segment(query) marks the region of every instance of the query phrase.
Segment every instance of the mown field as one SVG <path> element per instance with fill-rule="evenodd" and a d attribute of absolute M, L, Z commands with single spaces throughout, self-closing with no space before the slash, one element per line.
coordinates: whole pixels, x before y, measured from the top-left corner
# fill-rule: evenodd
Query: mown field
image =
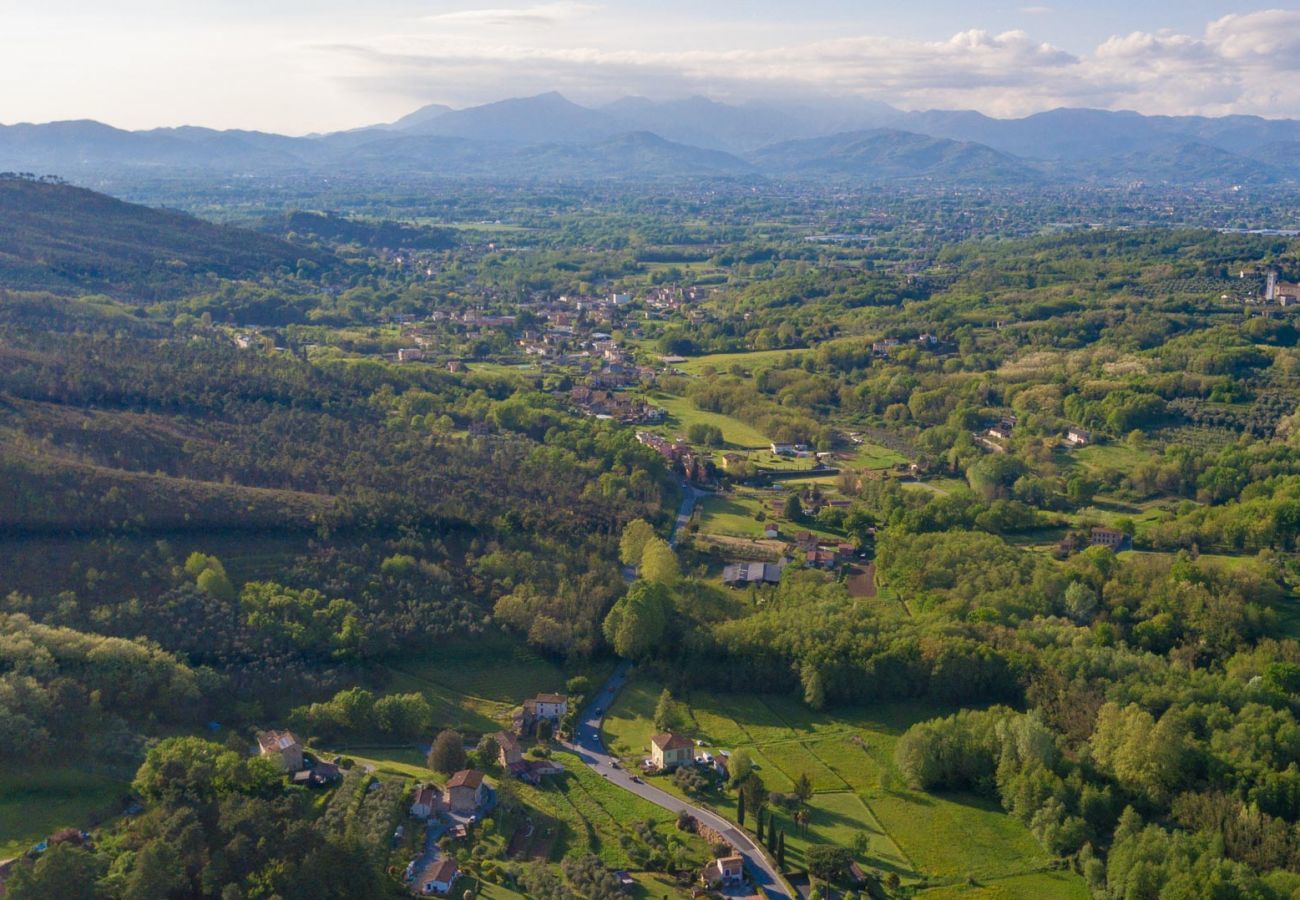
<path fill-rule="evenodd" d="M 787 832 L 787 866 L 798 869 L 809 844 L 832 844 L 851 848 L 856 834 L 865 835 L 868 848 L 860 862 L 919 886 L 948 886 L 949 892 L 974 890 L 995 882 L 1004 897 L 1083 896 L 1083 883 L 1070 874 L 1046 873 L 1051 860 L 1023 826 L 990 800 L 967 794 L 928 794 L 907 789 L 893 762 L 894 744 L 909 724 L 949 712 L 923 704 L 901 704 L 818 713 L 785 696 L 726 695 L 697 692 L 687 698 L 688 734 L 713 750 L 748 749 L 768 790 L 790 791 L 799 775 L 808 774 L 814 790 L 807 829 L 800 829 L 786 812 L 777 812 L 778 827 Z M 638 676 L 612 706 L 604 727 L 607 745 L 631 764 L 644 755 L 654 729 L 653 713 L 662 685 Z M 735 816 L 735 796 L 729 792 L 703 798 L 725 814 Z M 1063 890 L 1042 895 L 1045 879 L 1061 880 Z M 673 789 L 668 779 L 655 779 L 657 785 Z"/>
<path fill-rule="evenodd" d="M 719 428 L 729 449 L 760 449 L 770 445 L 770 438 L 741 420 L 719 413 L 698 409 L 690 399 L 660 392 L 653 392 L 647 398 L 649 402 L 664 409 L 669 417 L 667 423 L 654 429 L 671 436 L 684 436 L 691 425 L 699 423 L 714 425 Z"/>

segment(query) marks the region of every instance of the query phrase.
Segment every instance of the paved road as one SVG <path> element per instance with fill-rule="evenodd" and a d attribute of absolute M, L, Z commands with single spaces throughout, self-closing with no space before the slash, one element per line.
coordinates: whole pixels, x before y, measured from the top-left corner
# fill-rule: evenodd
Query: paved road
<path fill-rule="evenodd" d="M 675 547 L 680 530 L 687 525 L 691 517 L 696 502 L 699 497 L 703 493 L 683 480 L 683 499 L 669 539 L 669 545 Z"/>
<path fill-rule="evenodd" d="M 564 746 L 611 783 L 674 813 L 686 810 L 698 820 L 718 832 L 742 853 L 751 879 L 756 886 L 762 887 L 773 900 L 791 900 L 776 871 L 759 849 L 752 837 L 734 824 L 713 812 L 690 803 L 648 784 L 632 781 L 633 774 L 622 768 L 613 768 L 614 759 L 606 751 L 601 736 L 601 726 L 605 713 L 627 681 L 630 663 L 622 662 L 583 712 L 573 740 L 564 742 Z M 679 532 L 689 521 L 696 503 L 702 492 L 683 481 L 684 496 L 669 541 L 674 547 Z"/>
<path fill-rule="evenodd" d="M 705 493 L 682 481 L 683 498 L 669 538 L 669 545 L 675 547 L 680 530 L 686 526 L 690 519 L 695 505 L 699 497 Z M 636 567 L 624 565 L 622 569 L 623 578 L 629 585 L 636 580 Z"/>
<path fill-rule="evenodd" d="M 609 782 L 672 812 L 688 811 L 700 821 L 721 834 L 742 852 L 752 882 L 766 890 L 769 898 L 791 899 L 775 870 L 760 851 L 752 837 L 737 826 L 713 812 L 689 803 L 648 784 L 631 781 L 634 773 L 611 766 L 614 760 L 605 750 L 601 736 L 601 725 L 605 712 L 628 680 L 629 663 L 623 661 L 584 711 L 573 741 L 565 743 L 566 748 L 580 757 L 591 768 L 607 778 Z M 694 502 L 694 493 L 692 489 L 691 506 Z"/>

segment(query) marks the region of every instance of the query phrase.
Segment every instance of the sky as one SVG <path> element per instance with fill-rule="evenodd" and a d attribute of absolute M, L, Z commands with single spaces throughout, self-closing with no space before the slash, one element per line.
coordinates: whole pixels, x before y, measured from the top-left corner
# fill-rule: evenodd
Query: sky
<path fill-rule="evenodd" d="M 128 129 L 192 124 L 296 134 L 337 130 L 393 120 L 429 102 L 458 107 L 557 90 L 579 103 L 595 105 L 629 95 L 669 100 L 698 94 L 729 102 L 850 97 L 886 102 L 904 109 L 974 109 L 1003 118 L 1064 106 L 1128 109 L 1150 114 L 1244 114 L 1300 118 L 1300 8 L 1225 0 L 1090 0 L 1086 2 L 971 2 L 967 0 L 656 0 L 647 3 L 628 0 L 189 0 L 0 0 L 0 124 L 90 118 Z"/>

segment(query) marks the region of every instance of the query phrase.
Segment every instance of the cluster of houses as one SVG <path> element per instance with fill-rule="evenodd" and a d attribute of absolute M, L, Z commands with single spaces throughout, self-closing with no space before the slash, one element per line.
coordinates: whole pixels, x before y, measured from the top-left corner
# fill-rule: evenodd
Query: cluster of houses
<path fill-rule="evenodd" d="M 699 482 L 711 480 L 713 473 L 712 462 L 698 453 L 687 443 L 681 439 L 670 441 L 659 435 L 646 431 L 638 431 L 635 436 L 639 442 L 663 456 L 689 480 Z"/>
<path fill-rule="evenodd" d="M 629 395 L 608 390 L 597 389 L 581 384 L 571 390 L 570 395 L 573 405 L 581 412 L 599 418 L 615 420 L 622 424 L 658 424 L 665 420 L 666 414 L 664 410 Z"/>
<path fill-rule="evenodd" d="M 450 822 L 448 833 L 454 838 L 466 838 L 469 828 L 494 801 L 494 795 L 482 771 L 466 769 L 453 773 L 441 790 L 434 785 L 421 785 L 416 788 L 409 810 L 412 817 L 425 821 L 428 827 L 435 827 L 435 821 L 443 817 Z M 528 760 L 524 758 L 521 738 L 536 734 L 540 724 L 545 722 L 553 729 L 558 728 L 568 712 L 568 698 L 562 694 L 543 693 L 525 701 L 514 716 L 511 730 L 497 732 L 492 736 L 498 746 L 498 761 L 504 773 L 529 783 L 538 784 L 542 778 L 563 773 L 562 767 L 548 759 Z M 448 896 L 460 874 L 455 860 L 434 851 L 424 855 L 407 866 L 406 879 L 419 894 Z"/>

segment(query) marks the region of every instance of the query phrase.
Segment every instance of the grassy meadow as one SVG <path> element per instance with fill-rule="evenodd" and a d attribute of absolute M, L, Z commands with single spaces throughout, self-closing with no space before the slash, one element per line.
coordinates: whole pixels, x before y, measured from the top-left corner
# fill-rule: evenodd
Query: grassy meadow
<path fill-rule="evenodd" d="M 807 829 L 797 826 L 788 812 L 776 811 L 777 826 L 787 832 L 787 867 L 798 869 L 808 846 L 818 843 L 851 847 L 857 835 L 865 835 L 868 849 L 859 862 L 920 887 L 943 885 L 948 892 L 974 890 L 986 882 L 1000 886 L 990 897 L 1027 897 L 1050 881 L 1063 887 L 1050 896 L 1082 896 L 1083 883 L 1072 875 L 1046 871 L 1052 861 L 1023 825 L 1005 813 L 995 802 L 971 794 L 930 794 L 907 789 L 893 761 L 894 745 L 909 725 L 949 711 L 924 704 L 895 704 L 818 713 L 785 696 L 694 693 L 686 701 L 686 732 L 712 750 L 748 749 L 768 790 L 790 792 L 800 775 L 809 776 L 814 790 Z M 654 729 L 653 710 L 663 685 L 638 676 L 625 688 L 605 721 L 606 745 L 632 765 L 644 755 Z M 735 794 L 712 792 L 701 799 L 734 818 Z M 676 792 L 667 778 L 654 783 Z"/>

